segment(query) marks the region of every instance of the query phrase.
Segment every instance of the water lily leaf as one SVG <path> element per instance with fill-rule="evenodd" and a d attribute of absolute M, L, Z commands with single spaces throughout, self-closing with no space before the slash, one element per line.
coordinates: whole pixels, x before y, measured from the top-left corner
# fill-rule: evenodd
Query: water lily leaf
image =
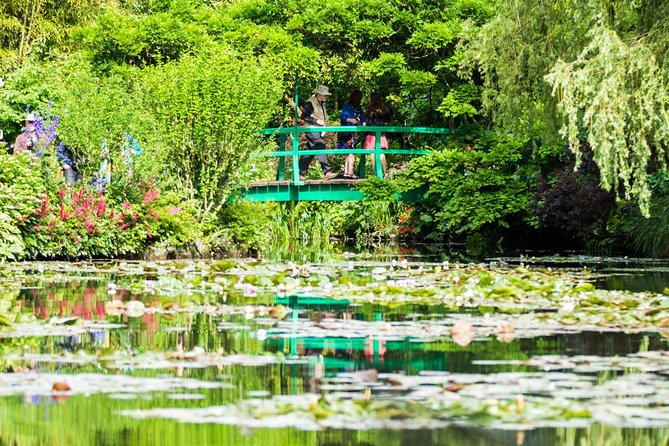
<path fill-rule="evenodd" d="M 226 272 L 231 269 L 235 267 L 236 265 L 234 262 L 226 260 L 222 260 L 214 263 L 210 266 L 211 271 L 222 272 Z"/>
<path fill-rule="evenodd" d="M 6 315 L 2 314 L 0 314 L 0 326 L 11 327 L 12 325 L 12 323 Z"/>
<path fill-rule="evenodd" d="M 480 314 L 487 314 L 494 313 L 495 311 L 495 307 L 491 306 L 485 306 L 479 305 L 477 308 Z"/>

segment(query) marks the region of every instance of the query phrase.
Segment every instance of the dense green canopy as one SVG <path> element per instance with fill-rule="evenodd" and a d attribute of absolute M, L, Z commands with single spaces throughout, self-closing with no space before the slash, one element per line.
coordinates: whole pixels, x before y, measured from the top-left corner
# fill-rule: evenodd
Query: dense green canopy
<path fill-rule="evenodd" d="M 583 140 L 591 147 L 600 172 L 603 187 L 623 192 L 627 196 L 638 200 L 643 211 L 648 212 L 650 193 L 647 177 L 649 164 L 653 157 L 664 166 L 669 133 L 668 95 L 669 65 L 665 56 L 669 43 L 666 20 L 669 4 L 656 0 L 629 2 L 602 0 L 541 2 L 523 0 L 512 2 L 499 2 L 497 16 L 483 26 L 470 32 L 469 39 L 464 46 L 466 66 L 471 70 L 480 69 L 484 78 L 483 106 L 499 128 L 530 134 L 540 133 L 546 141 L 566 139 L 574 152 L 580 157 Z"/>

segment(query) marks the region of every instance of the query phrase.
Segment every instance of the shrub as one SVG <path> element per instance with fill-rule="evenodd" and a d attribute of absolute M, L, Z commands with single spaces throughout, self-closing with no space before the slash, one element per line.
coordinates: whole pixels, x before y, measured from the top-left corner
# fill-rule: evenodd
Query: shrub
<path fill-rule="evenodd" d="M 599 176 L 595 164 L 590 160 L 583 160 L 578 170 L 574 171 L 574 159 L 561 169 L 557 169 L 545 176 L 541 176 L 537 192 L 532 196 L 535 202 L 533 206 L 538 217 L 540 224 L 543 228 L 560 230 L 570 238 L 583 242 L 587 241 L 597 229 L 604 229 L 608 217 L 615 206 L 615 198 L 613 193 L 603 190 L 599 184 Z"/>
<path fill-rule="evenodd" d="M 41 174 L 42 170 L 40 160 L 29 154 L 25 153 L 16 155 L 0 154 L 0 210 L 0 258 L 19 258 L 23 256 L 25 247 L 21 235 L 30 231 L 30 220 L 33 214 L 43 201 L 46 196 L 45 192 L 46 187 Z"/>
<path fill-rule="evenodd" d="M 521 221 L 530 225 L 536 225 L 534 217 L 528 210 L 536 168 L 529 162 L 531 151 L 525 142 L 495 135 L 485 135 L 477 139 L 473 145 L 454 141 L 447 147 L 411 161 L 408 168 L 395 175 L 402 191 L 408 191 L 426 188 L 425 197 L 431 204 L 428 208 L 434 209 L 433 219 L 436 229 L 443 233 L 467 234 L 494 228 L 508 228 L 512 222 Z"/>

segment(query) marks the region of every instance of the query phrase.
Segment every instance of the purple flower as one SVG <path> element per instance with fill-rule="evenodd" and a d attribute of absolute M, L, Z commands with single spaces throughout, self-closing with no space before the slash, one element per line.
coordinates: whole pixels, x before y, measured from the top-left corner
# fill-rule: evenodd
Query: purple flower
<path fill-rule="evenodd" d="M 97 175 L 92 183 L 93 187 L 100 192 L 104 192 L 107 181 L 104 177 L 97 177 Z"/>
<path fill-rule="evenodd" d="M 69 156 L 69 152 L 65 146 L 63 142 L 60 142 L 57 147 L 56 150 L 56 154 L 58 159 L 61 164 L 65 164 L 71 167 L 73 166 L 73 162 Z"/>

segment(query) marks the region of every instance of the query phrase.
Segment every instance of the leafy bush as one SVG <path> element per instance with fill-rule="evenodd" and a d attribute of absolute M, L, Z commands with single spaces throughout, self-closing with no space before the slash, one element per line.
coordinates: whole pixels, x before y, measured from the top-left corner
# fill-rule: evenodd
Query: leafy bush
<path fill-rule="evenodd" d="M 91 59 L 97 68 L 110 68 L 117 64 L 130 64 L 138 66 L 151 65 L 177 59 L 186 54 L 190 54 L 208 41 L 205 28 L 197 24 L 167 12 L 142 15 L 132 15 L 116 12 L 100 15 L 94 24 L 79 31 L 76 37 L 91 54 Z"/>
<path fill-rule="evenodd" d="M 572 159 L 572 162 L 546 176 L 541 177 L 538 189 L 533 198 L 535 202 L 534 207 L 541 226 L 547 229 L 558 229 L 570 238 L 584 242 L 593 236 L 597 229 L 601 236 L 609 215 L 615 206 L 615 198 L 613 194 L 602 189 L 599 185 L 599 177 L 595 164 L 590 160 L 584 160 L 575 172 Z"/>
<path fill-rule="evenodd" d="M 20 230 L 16 226 L 12 218 L 4 212 L 0 212 L 0 259 L 15 259 L 19 258 L 23 255 L 25 247 L 22 239 Z"/>
<path fill-rule="evenodd" d="M 443 233 L 473 233 L 490 227 L 508 228 L 511 221 L 520 221 L 530 225 L 536 225 L 535 219 L 528 209 L 532 192 L 532 185 L 536 169 L 529 161 L 531 151 L 526 143 L 509 138 L 491 135 L 479 137 L 473 145 L 454 142 L 448 147 L 411 161 L 408 168 L 396 176 L 402 191 L 409 191 L 426 187 L 425 198 L 433 203 L 435 228 Z"/>
<path fill-rule="evenodd" d="M 214 211 L 222 206 L 246 170 L 248 157 L 263 143 L 256 131 L 264 126 L 278 111 L 278 103 L 282 93 L 281 76 L 275 69 L 267 65 L 260 59 L 242 59 L 226 48 L 217 48 L 209 53 L 196 57 L 190 57 L 158 67 L 145 70 L 146 93 L 152 103 L 152 107 L 168 149 L 166 160 L 180 193 L 199 202 L 203 212 Z"/>
<path fill-rule="evenodd" d="M 20 258 L 24 253 L 25 247 L 20 234 L 30 231 L 30 221 L 33 214 L 39 207 L 45 197 L 46 186 L 41 175 L 42 169 L 40 160 L 29 154 L 25 153 L 17 155 L 0 154 L 0 213 L 0 258 Z"/>
<path fill-rule="evenodd" d="M 159 191 L 149 189 L 146 194 L 149 198 L 139 204 L 124 203 L 121 207 L 116 209 L 109 207 L 106 199 L 100 192 L 84 189 L 63 188 L 60 192 L 58 202 L 52 203 L 46 196 L 35 216 L 37 221 L 26 238 L 26 249 L 29 255 L 35 257 L 70 258 L 102 256 L 108 257 L 139 252 L 145 247 L 147 240 L 154 238 L 152 231 L 158 216 L 152 206 Z"/>
<path fill-rule="evenodd" d="M 669 257 L 669 171 L 662 169 L 649 175 L 649 183 L 652 188 L 653 196 L 650 203 L 650 215 L 646 218 L 634 203 L 622 201 L 608 222 L 609 235 L 613 237 L 613 242 L 624 249 L 631 249 L 636 253 L 647 256 L 660 257 Z"/>
<path fill-rule="evenodd" d="M 270 229 L 272 224 L 268 210 L 277 207 L 272 204 L 251 203 L 244 201 L 237 201 L 222 209 L 220 216 L 220 222 L 223 227 L 218 236 L 220 248 L 234 252 L 239 255 L 245 255 L 249 253 L 257 253 L 264 247 L 269 244 L 271 237 Z"/>

